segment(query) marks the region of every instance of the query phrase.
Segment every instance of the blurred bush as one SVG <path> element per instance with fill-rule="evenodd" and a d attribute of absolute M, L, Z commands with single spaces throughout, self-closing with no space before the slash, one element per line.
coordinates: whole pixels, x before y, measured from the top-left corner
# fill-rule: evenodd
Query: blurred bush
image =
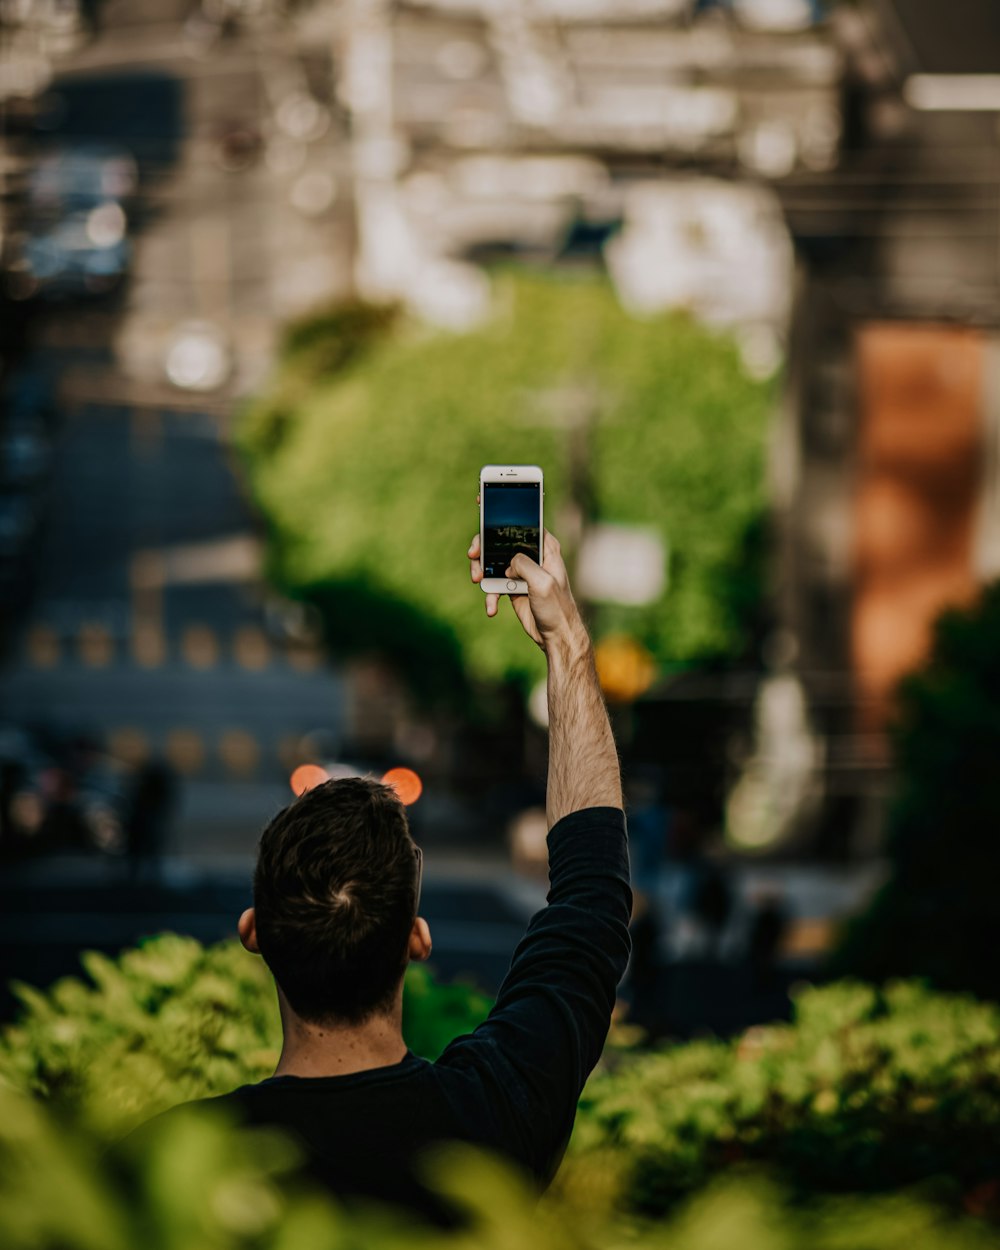
<path fill-rule="evenodd" d="M 734 1042 L 703 1041 L 627 1058 L 591 1080 L 582 1099 L 568 1164 L 556 1184 L 574 1205 L 615 1206 L 647 1216 L 661 1214 L 737 1162 L 770 1167 L 794 1193 L 887 1191 L 919 1182 L 928 1183 L 927 1195 L 946 1205 L 1000 1213 L 1000 1009 L 970 998 L 937 994 L 914 982 L 897 982 L 882 989 L 847 981 L 820 988 L 805 988 L 795 998 L 795 1022 L 753 1029 Z"/>
<path fill-rule="evenodd" d="M 14 988 L 24 1007 L 17 1022 L 0 1033 L 0 1078 L 47 1101 L 62 1114 L 109 1139 L 160 1110 L 186 1100 L 215 1094 L 271 1076 L 280 1052 L 281 1032 L 273 981 L 262 960 L 245 952 L 235 940 L 203 948 L 195 939 L 164 933 L 113 960 L 91 951 L 81 958 L 91 982 L 67 976 L 45 992 L 21 984 Z M 468 1032 L 486 1016 L 492 1001 L 468 987 L 439 985 L 422 965 L 409 968 L 404 990 L 404 1034 L 412 1050 L 433 1060 L 454 1036 Z"/>
<path fill-rule="evenodd" d="M 571 493 L 589 519 L 653 526 L 670 551 L 669 588 L 658 603 L 642 608 L 603 608 L 595 612 L 596 635 L 625 631 L 644 644 L 659 663 L 680 663 L 735 654 L 745 646 L 745 620 L 759 597 L 759 578 L 747 575 L 747 556 L 764 507 L 764 444 L 772 388 L 745 376 L 735 344 L 676 314 L 635 321 L 622 311 L 607 281 L 590 275 L 548 276 L 511 271 L 494 275 L 497 316 L 481 329 L 460 336 L 429 331 L 388 310 L 334 309 L 294 326 L 272 385 L 244 412 L 238 435 L 257 501 L 269 523 L 271 576 L 286 593 L 319 606 L 330 645 L 338 651 L 381 650 L 393 655 L 417 689 L 431 698 L 460 688 L 464 674 L 486 679 L 533 678 L 541 672 L 541 657 L 525 647 L 512 613 L 484 631 L 480 595 L 469 584 L 463 553 L 478 524 L 475 496 L 479 467 L 490 462 L 538 462 L 546 471 L 547 521 L 557 533 Z"/>
<path fill-rule="evenodd" d="M 996 1235 L 976 1220 L 951 1218 L 917 1198 L 899 1197 L 800 1204 L 766 1180 L 743 1178 L 710 1188 L 663 1226 L 594 1215 L 557 1200 L 538 1201 L 512 1173 L 471 1150 L 450 1149 L 427 1163 L 432 1181 L 467 1213 L 468 1226 L 456 1232 L 435 1232 L 380 1212 L 346 1211 L 294 1179 L 295 1148 L 277 1135 L 257 1130 L 233 1133 L 224 1122 L 208 1114 L 178 1116 L 99 1158 L 91 1139 L 53 1118 L 40 1104 L 0 1086 L 0 1242 L 6 1250 L 228 1250 L 514 1250 L 731 1250 L 985 1250 L 998 1244 Z"/>
<path fill-rule="evenodd" d="M 888 850 L 893 872 L 868 912 L 850 928 L 834 966 L 871 979 L 918 974 L 940 988 L 968 990 L 995 1000 L 1000 999 L 1000 910 L 997 893 L 1000 880 L 1000 641 L 1000 585 L 986 587 L 978 603 L 968 609 L 947 611 L 936 622 L 928 664 L 901 684 L 892 737 L 897 791 L 890 814 Z"/>
<path fill-rule="evenodd" d="M 611 1048 L 584 1093 L 567 1158 L 554 1185 L 554 1200 L 577 1212 L 585 1227 L 618 1227 L 675 1214 L 692 1193 L 713 1185 L 736 1165 L 766 1168 L 795 1204 L 822 1193 L 862 1195 L 921 1183 L 923 1202 L 953 1213 L 963 1209 L 996 1218 L 1000 1210 L 1000 1008 L 965 997 L 938 994 L 910 981 L 879 988 L 844 982 L 798 993 L 794 1023 L 754 1029 L 734 1041 L 701 1041 L 646 1053 L 633 1047 Z M 71 1145 L 79 1129 L 105 1143 L 167 1105 L 219 1092 L 271 1074 L 278 1055 L 280 1032 L 273 988 L 263 963 L 230 942 L 204 949 L 192 939 L 163 934 L 114 961 L 90 954 L 84 961 L 93 984 L 68 977 L 45 993 L 20 987 L 26 1010 L 0 1037 L 0 1094 L 11 1100 L 9 1114 L 0 1106 L 0 1203 L 14 1203 L 13 1189 L 4 1189 L 4 1153 L 23 1140 L 52 1155 L 53 1177 L 71 1173 L 69 1191 L 107 1184 Z M 489 1000 L 466 986 L 438 986 L 423 967 L 407 974 L 403 1030 L 412 1049 L 433 1059 L 452 1037 L 473 1028 L 489 1009 Z M 230 1176 L 230 1166 L 293 1166 L 282 1153 L 215 1155 L 214 1137 L 206 1136 L 204 1175 Z M 719 1201 L 755 1208 L 757 1189 Z M 802 1214 L 786 1213 L 773 1226 L 785 1236 Z M 863 1226 L 869 1212 L 894 1210 L 887 1206 L 850 1208 Z M 697 1220 L 691 1241 L 663 1239 L 662 1245 L 700 1245 Z M 74 1129 L 62 1142 L 47 1115 Z M 828 1244 L 842 1246 L 896 1244 L 862 1240 Z M 791 1246 L 775 1233 L 760 1246 Z M 930 1219 L 922 1207 L 910 1212 L 917 1224 Z M 14 1099 L 14 1092 L 33 1094 L 38 1105 Z M 115 1209 L 118 1190 L 100 1200 Z M 52 1240 L 62 1248 L 91 1243 Z M 705 1202 L 706 1229 L 715 1202 Z"/>

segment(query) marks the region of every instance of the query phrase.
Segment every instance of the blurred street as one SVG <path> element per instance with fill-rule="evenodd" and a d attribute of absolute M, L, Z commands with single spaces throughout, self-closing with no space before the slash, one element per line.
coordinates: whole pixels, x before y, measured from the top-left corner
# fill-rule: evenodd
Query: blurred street
<path fill-rule="evenodd" d="M 267 635 L 254 520 L 243 500 L 215 416 L 193 412 L 140 411 L 92 404 L 71 408 L 62 432 L 51 489 L 53 502 L 43 547 L 34 610 L 0 685 L 6 715 L 25 723 L 58 723 L 105 737 L 123 758 L 138 760 L 151 753 L 167 756 L 181 774 L 198 773 L 204 781 L 284 781 L 282 746 L 313 729 L 336 730 L 342 715 L 341 685 L 311 652 L 291 653 Z M 136 562 L 174 550 L 194 564 L 194 579 L 151 589 L 136 585 Z M 186 809 L 184 821 L 223 840 L 229 831 L 217 810 L 201 819 L 195 806 Z M 232 560 L 219 564 L 234 548 L 243 554 L 232 581 Z"/>
<path fill-rule="evenodd" d="M 229 397 L 267 369 L 278 323 L 295 300 L 307 304 L 346 280 L 346 208 L 317 226 L 288 203 L 286 179 L 259 160 L 255 169 L 227 168 L 225 143 L 234 128 L 246 133 L 250 158 L 257 158 L 264 118 L 305 80 L 305 63 L 288 35 L 228 39 L 201 54 L 194 35 L 183 28 L 189 6 L 160 2 L 137 13 L 128 5 L 103 5 L 98 36 L 63 63 L 68 134 L 130 145 L 141 170 L 134 251 L 127 289 L 101 307 L 52 304 L 34 316 L 23 368 L 53 387 L 59 429 L 31 611 L 21 621 L 0 678 L 0 699 L 6 720 L 91 735 L 127 764 L 164 757 L 180 776 L 199 779 L 185 788 L 176 830 L 176 850 L 251 846 L 240 802 L 219 799 L 219 787 L 247 785 L 258 795 L 284 795 L 297 739 L 313 730 L 338 736 L 343 716 L 341 680 L 323 665 L 312 641 L 289 635 L 288 609 L 278 608 L 262 583 L 260 524 L 246 500 L 228 433 L 230 400 L 170 386 L 171 349 L 181 340 L 181 363 L 197 388 L 206 368 Z M 308 172 L 308 142 L 281 135 L 272 146 L 299 170 Z M 329 49 L 312 39 L 312 56 L 329 76 Z M 184 364 L 183 334 L 193 342 Z"/>
<path fill-rule="evenodd" d="M 77 953 L 86 948 L 113 954 L 148 935 L 172 928 L 208 943 L 234 937 L 236 919 L 251 900 L 251 856 L 169 857 L 135 880 L 126 864 L 70 856 L 22 866 L 0 877 L 0 964 L 7 977 L 41 985 L 77 970 Z M 765 897 L 795 899 L 794 937 L 781 974 L 766 983 L 764 997 L 751 972 L 741 961 L 720 961 L 689 932 L 690 951 L 674 953 L 657 986 L 655 1014 L 642 1017 L 648 1025 L 682 1036 L 711 1027 L 724 1034 L 764 1012 L 785 1015 L 788 984 L 809 975 L 829 938 L 829 927 L 872 893 L 883 875 L 877 870 L 829 872 L 802 867 L 746 867 L 734 877 L 736 932 L 746 924 L 756 902 Z M 431 847 L 427 851 L 421 911 L 431 927 L 434 944 L 432 969 L 444 979 L 460 978 L 495 994 L 531 915 L 545 904 L 546 885 L 513 870 L 502 853 Z M 681 873 L 665 871 L 657 884 L 657 903 L 669 915 L 685 885 Z M 10 1015 L 15 1001 L 7 989 L 0 998 L 0 1021 Z M 259 810 L 243 813 L 249 828 Z"/>

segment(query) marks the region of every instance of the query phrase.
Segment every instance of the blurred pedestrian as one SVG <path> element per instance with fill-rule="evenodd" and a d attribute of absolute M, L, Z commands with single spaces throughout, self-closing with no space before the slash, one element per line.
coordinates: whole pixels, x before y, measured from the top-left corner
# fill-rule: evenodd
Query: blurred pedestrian
<path fill-rule="evenodd" d="M 178 789 L 176 776 L 170 766 L 164 761 L 154 759 L 141 764 L 134 774 L 127 793 L 123 825 L 129 872 L 134 881 L 142 877 L 155 880 L 158 876 L 176 806 Z"/>

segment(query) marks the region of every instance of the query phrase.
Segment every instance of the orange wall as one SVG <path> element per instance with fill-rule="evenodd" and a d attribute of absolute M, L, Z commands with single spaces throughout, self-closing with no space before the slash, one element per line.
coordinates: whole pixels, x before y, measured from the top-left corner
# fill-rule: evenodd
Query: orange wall
<path fill-rule="evenodd" d="M 852 663 L 856 685 L 859 730 L 880 732 L 891 712 L 893 690 L 900 677 L 926 657 L 932 620 L 945 606 L 969 601 L 976 591 L 972 558 L 981 461 L 983 337 L 978 331 L 942 326 L 885 323 L 868 325 L 857 334 L 860 413 L 858 487 L 855 502 L 855 592 L 851 622 Z"/>

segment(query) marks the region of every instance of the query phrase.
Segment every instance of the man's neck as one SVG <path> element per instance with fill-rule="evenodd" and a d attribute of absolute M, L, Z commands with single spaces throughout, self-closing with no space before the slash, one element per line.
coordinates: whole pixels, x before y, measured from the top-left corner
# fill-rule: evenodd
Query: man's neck
<path fill-rule="evenodd" d="M 283 1000 L 280 1005 L 284 1038 L 282 1050 L 274 1076 L 319 1077 L 345 1075 L 397 1064 L 404 1058 L 407 1050 L 401 1031 L 401 1008 L 388 1013 L 375 1015 L 360 1024 L 319 1024 L 301 1020 Z"/>

